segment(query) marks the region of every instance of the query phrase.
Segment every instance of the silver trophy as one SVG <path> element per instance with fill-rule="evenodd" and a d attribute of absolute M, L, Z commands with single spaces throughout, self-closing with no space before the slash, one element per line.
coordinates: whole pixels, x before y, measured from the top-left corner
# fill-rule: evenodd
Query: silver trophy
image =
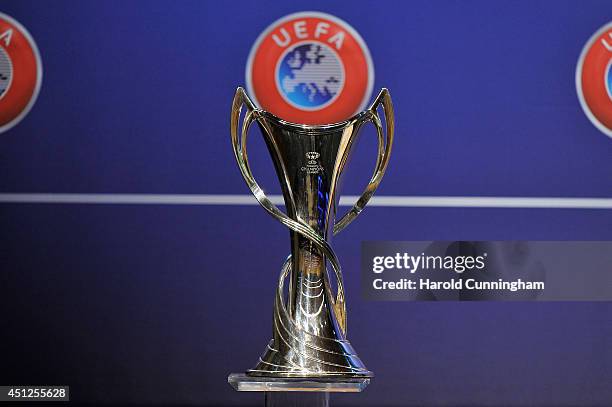
<path fill-rule="evenodd" d="M 243 88 L 238 88 L 234 97 L 231 115 L 231 137 L 234 153 L 243 177 L 257 200 L 266 211 L 291 230 L 291 254 L 282 266 L 274 303 L 272 338 L 255 367 L 247 371 L 248 376 L 275 378 L 365 378 L 373 376 L 360 359 L 347 339 L 346 305 L 343 278 L 337 257 L 329 243 L 332 234 L 337 234 L 357 217 L 376 190 L 384 174 L 390 158 L 394 131 L 394 113 L 389 91 L 383 88 L 370 108 L 343 122 L 326 125 L 306 125 L 287 122 L 270 113 L 255 107 Z M 377 130 L 378 152 L 374 173 L 364 192 L 349 212 L 336 222 L 336 211 L 339 198 L 338 186 L 361 127 L 371 121 Z M 282 190 L 287 213 L 278 209 L 265 194 L 252 175 L 248 159 L 246 145 L 249 128 L 254 122 L 258 124 L 271 156 Z M 336 283 L 337 291 L 334 296 L 327 265 Z M 384 111 L 385 131 L 377 109 L 382 106 Z M 242 106 L 246 107 L 241 130 L 239 124 Z M 288 277 L 288 295 L 283 288 Z"/>

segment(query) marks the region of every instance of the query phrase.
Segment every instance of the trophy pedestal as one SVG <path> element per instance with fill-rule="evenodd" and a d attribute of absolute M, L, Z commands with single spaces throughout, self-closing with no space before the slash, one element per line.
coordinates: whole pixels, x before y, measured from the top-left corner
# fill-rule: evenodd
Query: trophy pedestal
<path fill-rule="evenodd" d="M 294 407 L 329 407 L 330 392 L 361 392 L 370 382 L 370 378 L 282 378 L 254 377 L 243 374 L 234 373 L 229 375 L 228 382 L 236 391 L 265 392 L 265 407 L 289 406 Z"/>

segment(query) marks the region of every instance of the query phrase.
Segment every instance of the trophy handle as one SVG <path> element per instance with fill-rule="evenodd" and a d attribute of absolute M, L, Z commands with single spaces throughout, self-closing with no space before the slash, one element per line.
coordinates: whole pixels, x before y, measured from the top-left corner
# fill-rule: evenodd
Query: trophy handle
<path fill-rule="evenodd" d="M 376 163 L 373 175 L 368 184 L 365 190 L 349 212 L 346 213 L 339 221 L 335 223 L 333 230 L 334 235 L 340 232 L 354 220 L 360 213 L 366 205 L 378 187 L 386 170 L 390 157 L 394 135 L 394 113 L 392 101 L 388 89 L 383 88 L 369 109 L 367 110 L 368 115 L 364 121 L 371 121 L 376 128 L 378 139 L 378 151 Z M 383 132 L 382 124 L 378 111 L 378 107 L 382 105 L 384 111 L 386 127 L 386 132 Z"/>
<path fill-rule="evenodd" d="M 259 119 L 263 111 L 255 107 L 243 88 L 238 87 L 232 105 L 230 121 L 230 129 L 233 151 L 242 175 L 249 188 L 259 203 L 267 212 L 284 225 L 295 232 L 300 234 L 308 239 L 323 252 L 330 263 L 337 279 L 337 292 L 333 305 L 342 333 L 346 336 L 346 309 L 343 279 L 339 262 L 336 255 L 329 244 L 310 226 L 296 221 L 292 219 L 278 208 L 265 194 L 253 176 L 248 160 L 246 145 L 249 129 L 252 123 Z M 239 136 L 239 124 L 240 114 L 243 104 L 248 109 L 243 120 L 242 129 Z M 265 124 L 263 134 L 276 149 L 274 141 L 269 135 Z"/>

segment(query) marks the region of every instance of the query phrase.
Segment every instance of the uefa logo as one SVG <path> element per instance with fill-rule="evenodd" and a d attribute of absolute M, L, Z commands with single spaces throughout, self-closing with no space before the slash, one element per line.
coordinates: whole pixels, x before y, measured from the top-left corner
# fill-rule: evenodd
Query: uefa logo
<path fill-rule="evenodd" d="M 576 89 L 583 110 L 592 123 L 605 134 L 612 138 L 612 21 L 599 29 L 587 42 L 580 55 L 576 71 Z"/>
<path fill-rule="evenodd" d="M 42 79 L 42 66 L 39 53 L 34 40 L 23 26 L 7 15 L 0 13 L 0 133 L 6 131 L 14 126 L 27 115 L 35 102 L 39 92 Z"/>
<path fill-rule="evenodd" d="M 247 62 L 246 81 L 249 93 L 259 106 L 287 121 L 314 125 L 333 123 L 345 120 L 363 109 L 369 101 L 374 81 L 374 71 L 369 51 L 361 36 L 347 23 L 331 15 L 319 12 L 299 12 L 281 18 L 266 28 L 254 43 Z"/>

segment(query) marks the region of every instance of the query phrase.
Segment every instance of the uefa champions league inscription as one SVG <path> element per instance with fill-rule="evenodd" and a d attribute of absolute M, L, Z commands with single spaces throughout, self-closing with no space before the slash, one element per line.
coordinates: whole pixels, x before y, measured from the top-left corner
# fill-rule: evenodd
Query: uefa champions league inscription
<path fill-rule="evenodd" d="M 301 166 L 300 170 L 305 172 L 308 174 L 317 174 L 323 170 L 323 168 L 317 160 L 319 158 L 320 154 L 316 152 L 307 152 L 306 155 L 307 162 L 306 166 Z"/>
<path fill-rule="evenodd" d="M 269 378 L 337 378 L 353 380 L 372 376 L 347 339 L 347 319 L 343 275 L 336 255 L 329 243 L 332 234 L 337 234 L 355 219 L 365 206 L 379 185 L 389 162 L 394 132 L 394 112 L 389 92 L 384 88 L 369 108 L 342 122 L 325 125 L 309 125 L 287 122 L 272 114 L 256 107 L 242 88 L 238 88 L 234 98 L 231 115 L 231 137 L 234 154 L 243 177 L 255 197 L 264 209 L 291 230 L 291 254 L 282 267 L 275 295 L 272 332 L 272 338 L 254 367 L 247 371 L 247 376 Z M 359 135 L 361 127 L 369 122 L 375 126 L 378 140 L 378 151 L 374 173 L 364 192 L 351 210 L 336 221 L 336 209 L 339 196 L 338 186 L 346 164 Z M 254 123 L 258 124 L 267 146 L 282 188 L 286 212 L 281 211 L 267 197 L 252 175 L 246 149 L 249 128 Z M 299 56 L 290 56 L 290 64 L 297 67 Z M 239 125 L 242 107 L 246 107 L 242 126 Z M 331 87 L 326 90 L 328 96 L 333 97 Z M 378 110 L 384 111 L 384 125 Z M 333 294 L 332 277 L 337 288 Z M 303 89 L 307 94 L 312 95 L 311 89 Z M 294 86 L 286 81 L 282 86 Z M 320 53 L 321 61 L 327 55 Z M 306 56 L 312 49 L 304 50 Z M 288 284 L 287 295 L 283 289 Z M 351 278 L 357 277 L 354 270 Z"/>

